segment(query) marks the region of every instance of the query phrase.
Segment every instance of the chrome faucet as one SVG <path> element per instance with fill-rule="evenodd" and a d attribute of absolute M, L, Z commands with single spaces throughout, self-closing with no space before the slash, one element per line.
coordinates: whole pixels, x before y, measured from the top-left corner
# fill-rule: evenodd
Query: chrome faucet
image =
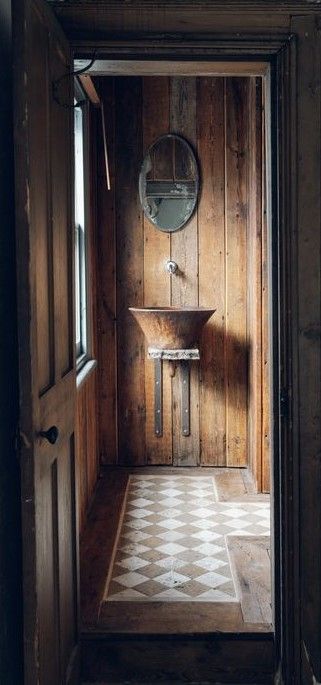
<path fill-rule="evenodd" d="M 176 262 L 172 260 L 168 260 L 165 265 L 165 269 L 171 274 L 175 274 L 178 270 L 178 266 Z"/>

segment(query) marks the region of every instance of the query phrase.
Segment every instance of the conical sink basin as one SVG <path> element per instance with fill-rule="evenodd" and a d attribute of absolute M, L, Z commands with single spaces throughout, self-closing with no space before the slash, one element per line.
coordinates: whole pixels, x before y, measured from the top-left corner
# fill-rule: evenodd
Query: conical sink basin
<path fill-rule="evenodd" d="M 189 349 L 197 343 L 203 326 L 214 313 L 216 309 L 211 309 L 200 307 L 148 307 L 138 308 L 130 307 L 129 310 L 137 321 L 145 335 L 149 346 L 161 349 Z"/>

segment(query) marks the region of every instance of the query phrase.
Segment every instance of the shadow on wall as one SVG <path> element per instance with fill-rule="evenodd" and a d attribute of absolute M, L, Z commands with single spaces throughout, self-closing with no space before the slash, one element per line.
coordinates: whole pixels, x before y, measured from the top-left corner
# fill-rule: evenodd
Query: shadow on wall
<path fill-rule="evenodd" d="M 244 396 L 246 402 L 249 379 L 248 373 L 251 350 L 251 345 L 250 341 L 241 336 L 226 331 L 224 326 L 217 326 L 214 322 L 208 324 L 204 329 L 201 340 L 200 347 L 201 360 L 200 363 L 200 376 L 202 384 L 209 389 L 214 389 L 215 393 L 224 396 L 228 393 L 228 402 L 239 405 Z"/>

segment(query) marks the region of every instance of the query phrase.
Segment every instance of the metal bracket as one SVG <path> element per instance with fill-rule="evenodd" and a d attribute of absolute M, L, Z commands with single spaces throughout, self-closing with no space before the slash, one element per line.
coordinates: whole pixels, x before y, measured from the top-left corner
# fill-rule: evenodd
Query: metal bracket
<path fill-rule="evenodd" d="M 181 422 L 182 432 L 183 436 L 190 436 L 190 371 L 189 362 L 181 360 L 180 364 L 181 384 Z"/>
<path fill-rule="evenodd" d="M 162 358 L 155 358 L 154 361 L 154 419 L 155 435 L 160 438 L 163 434 L 163 404 L 162 397 L 163 399 L 162 380 Z"/>
<path fill-rule="evenodd" d="M 154 360 L 154 425 L 155 435 L 160 438 L 163 434 L 163 402 L 162 359 L 179 362 L 181 383 L 181 425 L 182 435 L 186 437 L 190 435 L 190 361 L 200 359 L 199 349 L 176 349 L 172 350 L 155 348 L 148 347 L 148 357 Z"/>

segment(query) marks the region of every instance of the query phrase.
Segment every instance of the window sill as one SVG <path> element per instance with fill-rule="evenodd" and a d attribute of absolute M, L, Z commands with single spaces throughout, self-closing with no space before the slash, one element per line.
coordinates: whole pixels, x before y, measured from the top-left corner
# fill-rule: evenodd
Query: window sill
<path fill-rule="evenodd" d="M 93 359 L 90 359 L 85 362 L 78 371 L 76 377 L 76 386 L 78 390 L 81 386 L 93 372 L 97 365 L 97 360 Z"/>

